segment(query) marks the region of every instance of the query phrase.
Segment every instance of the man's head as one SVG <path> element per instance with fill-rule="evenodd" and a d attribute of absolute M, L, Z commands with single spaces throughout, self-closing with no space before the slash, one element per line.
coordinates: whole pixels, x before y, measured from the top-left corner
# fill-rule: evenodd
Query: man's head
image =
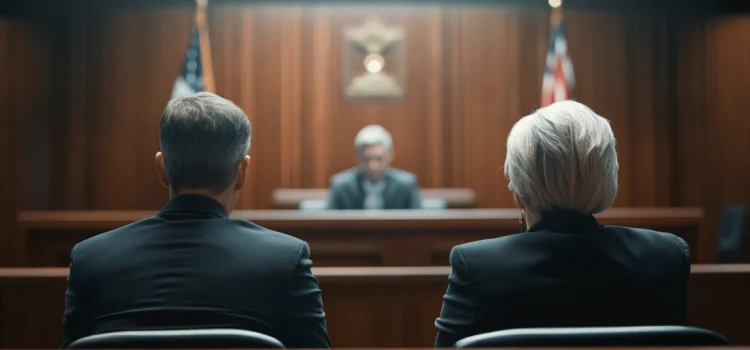
<path fill-rule="evenodd" d="M 393 158 L 392 145 L 392 138 L 389 132 L 379 125 L 369 125 L 361 130 L 357 135 L 355 139 L 355 147 L 357 154 L 358 163 L 366 178 L 372 181 L 378 181 L 383 177 Z"/>
<path fill-rule="evenodd" d="M 211 93 L 205 92 L 171 100 L 166 107 L 161 117 L 159 134 L 161 151 L 156 154 L 157 169 L 159 178 L 163 185 L 169 187 L 172 195 L 191 193 L 204 194 L 215 198 L 223 203 L 228 212 L 232 209 L 240 191 L 243 189 L 250 159 L 248 153 L 250 146 L 251 127 L 248 119 L 244 112 L 232 102 Z"/>

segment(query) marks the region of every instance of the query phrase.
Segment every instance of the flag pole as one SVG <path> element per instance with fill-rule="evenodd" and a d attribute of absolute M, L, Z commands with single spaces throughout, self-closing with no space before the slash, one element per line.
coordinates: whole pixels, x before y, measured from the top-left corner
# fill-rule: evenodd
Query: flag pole
<path fill-rule="evenodd" d="M 214 76 L 213 74 L 210 43 L 210 39 L 208 30 L 208 26 L 206 13 L 206 9 L 208 5 L 208 0 L 196 0 L 197 6 L 195 19 L 199 35 L 200 45 L 200 51 L 202 67 L 202 72 L 204 84 L 204 91 L 211 92 L 215 92 Z"/>
<path fill-rule="evenodd" d="M 563 18 L 561 1 L 559 6 L 552 8 L 552 13 L 550 17 L 550 25 L 553 27 L 559 25 Z"/>

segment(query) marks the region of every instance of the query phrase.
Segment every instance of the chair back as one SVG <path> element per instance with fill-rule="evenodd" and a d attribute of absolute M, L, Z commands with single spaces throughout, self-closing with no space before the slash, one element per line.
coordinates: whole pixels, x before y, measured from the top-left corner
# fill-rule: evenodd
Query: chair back
<path fill-rule="evenodd" d="M 160 330 L 138 331 L 127 331 L 98 334 L 78 339 L 67 348 L 76 349 L 126 349 L 147 348 L 151 349 L 170 348 L 246 348 L 284 349 L 284 345 L 275 338 L 259 333 L 250 331 L 233 329 L 197 329 L 193 330 Z"/>
<path fill-rule="evenodd" d="M 608 347 L 627 346 L 631 347 L 642 346 L 707 346 L 730 345 L 729 341 L 720 334 L 705 329 L 682 326 L 637 326 L 635 327 L 602 327 L 580 328 L 543 328 L 513 329 L 481 334 L 465 338 L 457 342 L 453 347 L 458 348 L 524 347 Z"/>
<path fill-rule="evenodd" d="M 744 248 L 747 244 L 745 236 L 746 226 L 746 220 L 748 209 L 746 206 L 736 205 L 731 205 L 723 208 L 721 218 L 717 243 L 716 257 L 717 263 L 735 263 L 745 261 L 747 257 L 743 256 L 747 253 Z"/>

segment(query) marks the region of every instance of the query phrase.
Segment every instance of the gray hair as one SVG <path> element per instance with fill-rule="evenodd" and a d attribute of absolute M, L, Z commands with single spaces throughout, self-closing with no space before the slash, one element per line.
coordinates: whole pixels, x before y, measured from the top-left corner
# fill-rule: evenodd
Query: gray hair
<path fill-rule="evenodd" d="M 356 135 L 354 144 L 356 149 L 360 150 L 366 147 L 378 144 L 382 144 L 386 148 L 390 150 L 393 147 L 391 134 L 386 129 L 379 125 L 369 125 L 365 127 Z"/>
<path fill-rule="evenodd" d="M 600 116 L 583 104 L 572 101 L 562 101 L 541 109 L 519 120 L 510 131 L 507 141 L 507 152 L 504 169 L 505 175 L 509 181 L 509 188 L 526 208 L 533 213 L 540 213 L 557 209 L 568 210 L 586 214 L 599 213 L 612 205 L 617 193 L 618 165 L 616 147 L 616 141 L 608 120 Z"/>
<path fill-rule="evenodd" d="M 235 177 L 239 163 L 248 154 L 251 140 L 251 128 L 249 120 L 243 111 L 232 102 L 212 93 L 203 92 L 169 101 L 161 117 L 159 134 L 161 151 L 163 155 L 171 188 L 176 193 L 189 188 L 209 189 L 216 194 L 223 192 L 231 183 Z"/>

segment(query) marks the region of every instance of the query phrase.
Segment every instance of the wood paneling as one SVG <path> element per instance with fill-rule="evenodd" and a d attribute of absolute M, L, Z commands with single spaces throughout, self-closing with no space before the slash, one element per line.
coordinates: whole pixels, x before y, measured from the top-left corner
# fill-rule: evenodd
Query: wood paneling
<path fill-rule="evenodd" d="M 422 187 L 470 187 L 476 192 L 479 207 L 514 207 L 501 170 L 505 152 L 505 137 L 516 120 L 538 107 L 548 35 L 548 12 L 544 7 L 503 5 L 482 6 L 416 5 L 383 6 L 359 5 L 264 5 L 221 3 L 211 7 L 209 19 L 218 93 L 238 103 L 246 112 L 254 125 L 250 185 L 237 206 L 244 209 L 272 208 L 272 191 L 277 188 L 326 188 L 331 175 L 354 165 L 353 137 L 360 128 L 371 123 L 382 124 L 393 133 L 396 150 L 395 166 L 416 173 Z M 32 173 L 31 181 L 44 182 L 43 196 L 30 207 L 41 209 L 158 209 L 167 197 L 155 180 L 152 157 L 158 149 L 158 118 L 168 97 L 188 41 L 192 7 L 173 5 L 158 7 L 126 7 L 77 13 L 68 19 L 66 44 L 56 49 L 59 55 L 65 55 L 67 78 L 57 90 L 66 96 L 67 107 L 48 115 L 48 121 L 59 120 L 59 129 L 42 129 L 51 136 L 49 147 L 30 152 L 43 158 L 62 159 L 55 173 Z M 566 12 L 568 39 L 578 81 L 574 96 L 611 120 L 619 145 L 621 172 L 617 206 L 676 206 L 672 160 L 679 151 L 675 149 L 674 120 L 667 97 L 672 88 L 668 48 L 674 23 L 657 11 L 623 12 L 577 9 Z M 407 35 L 402 49 L 406 51 L 406 96 L 402 102 L 354 102 L 343 99 L 341 91 L 341 28 L 373 15 L 405 28 Z"/>
<path fill-rule="evenodd" d="M 429 348 L 433 346 L 436 333 L 433 320 L 439 315 L 450 267 L 411 268 L 407 267 L 377 268 L 313 268 L 313 272 L 319 280 L 326 314 L 327 328 L 334 346 L 338 348 Z M 68 269 L 64 268 L 20 269 L 0 269 L 0 348 L 56 348 L 62 340 L 62 316 L 64 308 L 64 294 Z M 750 338 L 746 329 L 746 316 L 750 311 L 750 267 L 746 265 L 693 265 L 688 289 L 689 297 L 689 324 L 713 330 L 726 336 L 735 345 L 750 345 Z"/>
<path fill-rule="evenodd" d="M 708 213 L 707 225 L 717 228 L 721 211 L 724 205 L 750 205 L 750 156 L 750 139 L 747 134 L 750 129 L 750 111 L 747 107 L 750 94 L 750 46 L 742 44 L 750 41 L 750 16 L 736 16 L 711 20 L 706 25 L 705 37 L 706 47 L 706 76 L 705 133 L 707 149 L 704 160 L 705 170 L 704 200 Z M 707 238 L 715 242 L 716 238 Z M 746 262 L 750 257 L 743 257 Z"/>
<path fill-rule="evenodd" d="M 371 123 L 380 123 L 393 132 L 396 150 L 395 166 L 417 173 L 421 187 L 466 187 L 474 190 L 480 208 L 506 208 L 515 206 L 502 175 L 506 135 L 515 121 L 538 107 L 549 28 L 547 7 L 510 2 L 492 5 L 419 5 L 285 4 L 221 1 L 210 6 L 209 21 L 217 91 L 246 110 L 254 129 L 249 185 L 237 205 L 242 209 L 269 209 L 273 206 L 272 192 L 278 188 L 326 188 L 331 175 L 354 165 L 353 137 L 360 128 Z M 52 210 L 70 209 L 111 210 L 160 209 L 168 196 L 154 178 L 153 155 L 158 149 L 158 119 L 170 93 L 188 42 L 193 16 L 191 2 L 165 2 L 162 6 L 130 5 L 84 7 L 52 17 L 42 11 L 1 21 L 2 72 L 8 73 L 2 83 L 4 100 L 0 136 L 5 135 L 2 154 L 14 167 L 3 174 L 1 193 L 8 193 L 0 225 L 10 228 L 9 213 L 17 209 Z M 747 65 L 748 16 L 718 17 L 692 11 L 665 11 L 663 6 L 634 5 L 609 7 L 574 2 L 565 13 L 568 43 L 578 82 L 572 95 L 612 121 L 620 156 L 620 186 L 616 207 L 701 206 L 707 210 L 706 232 L 715 233 L 722 204 L 750 202 L 745 179 L 750 175 L 750 165 L 736 155 L 749 150 L 742 133 L 750 127 L 743 103 L 750 81 Z M 371 14 L 406 28 L 406 96 L 402 102 L 351 102 L 341 98 L 341 27 L 363 20 Z M 707 249 L 700 261 L 710 261 L 712 252 Z M 714 235 L 705 235 L 705 246 L 713 244 Z"/>
<path fill-rule="evenodd" d="M 242 210 L 233 212 L 232 217 L 250 221 L 278 232 L 284 232 L 310 243 L 312 258 L 317 266 L 447 266 L 450 249 L 458 244 L 512 234 L 519 232 L 519 209 L 459 209 L 457 210 L 423 211 L 416 212 L 407 210 L 376 212 L 350 211 L 329 211 L 321 212 L 282 210 Z M 68 266 L 70 251 L 76 243 L 100 233 L 152 216 L 155 212 L 141 211 L 59 211 L 55 212 L 20 212 L 18 219 L 23 240 L 15 249 L 27 254 L 16 266 Z M 614 208 L 597 215 L 602 224 L 640 227 L 674 233 L 686 240 L 694 256 L 701 250 L 698 241 L 704 211 L 697 208 Z"/>
<path fill-rule="evenodd" d="M 3 261 L 7 266 L 11 252 L 11 239 L 16 236 L 14 231 L 15 221 L 13 217 L 17 207 L 15 188 L 16 172 L 11 166 L 16 163 L 15 156 L 14 118 L 9 117 L 12 115 L 12 87 L 9 79 L 0 79 L 0 164 L 3 168 L 0 174 L 0 256 L 7 257 Z M 0 20 L 0 49 L 4 52 L 10 52 L 13 33 L 11 28 L 13 24 L 8 20 Z M 9 55 L 0 55 L 0 76 L 9 76 L 12 71 L 12 65 Z"/>
<path fill-rule="evenodd" d="M 51 176 L 61 164 L 60 159 L 54 159 L 53 145 L 62 145 L 67 137 L 66 114 L 54 119 L 49 116 L 67 107 L 67 98 L 57 94 L 66 90 L 68 59 L 57 55 L 66 50 L 66 34 L 59 31 L 66 23 L 58 18 L 8 18 L 0 17 L 0 98 L 0 264 L 8 266 L 17 253 L 12 247 L 17 243 L 18 236 L 14 234 L 15 222 L 13 213 L 19 209 L 39 207 L 60 206 L 67 194 L 66 176 Z"/>

